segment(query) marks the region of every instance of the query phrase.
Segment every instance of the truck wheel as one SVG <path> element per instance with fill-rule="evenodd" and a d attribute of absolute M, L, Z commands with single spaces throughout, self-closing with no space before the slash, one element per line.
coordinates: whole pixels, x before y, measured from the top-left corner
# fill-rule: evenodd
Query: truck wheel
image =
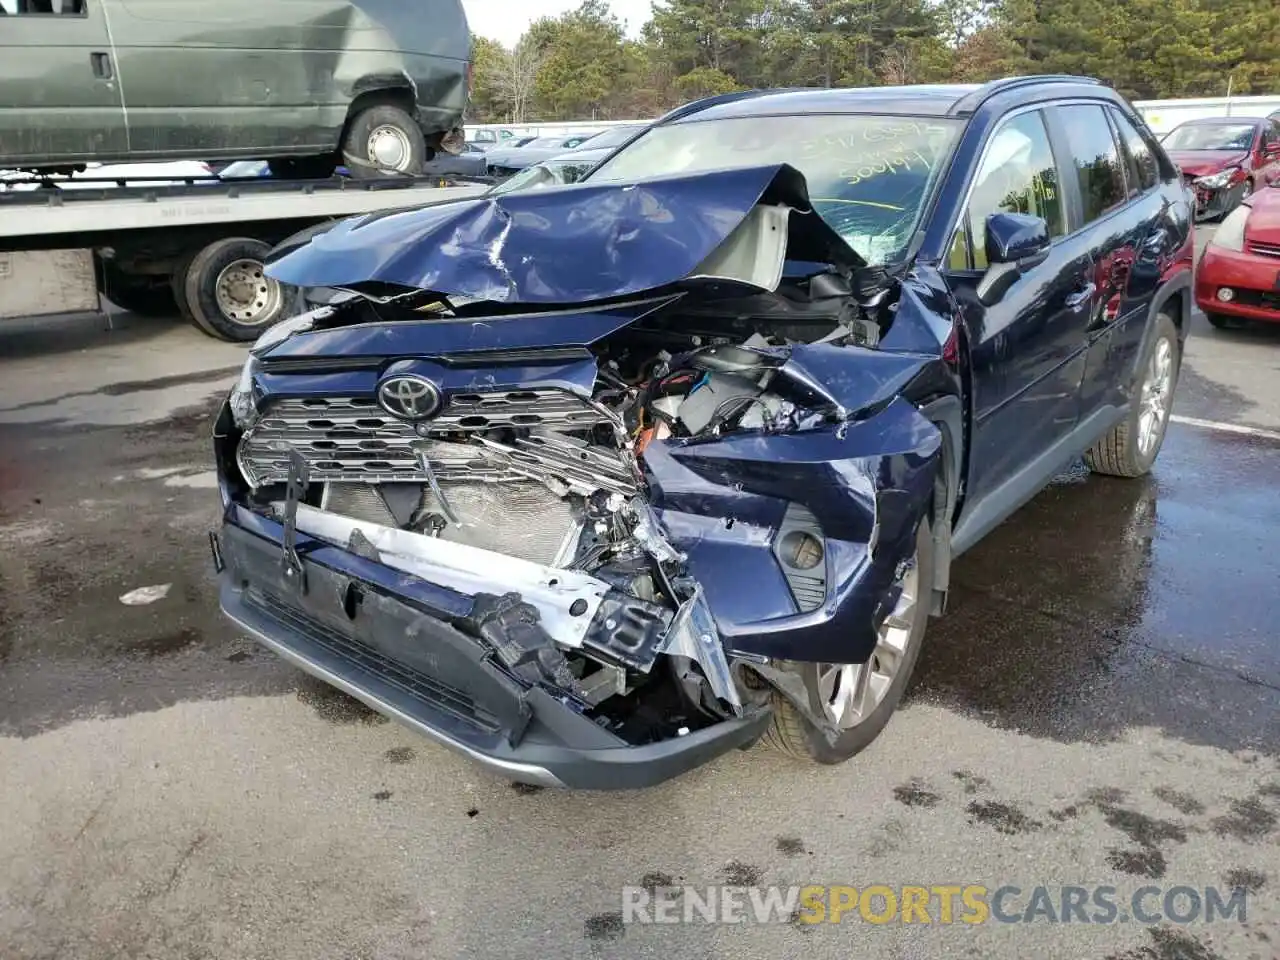
<path fill-rule="evenodd" d="M 189 269 L 195 254 L 191 253 L 183 256 L 175 265 L 169 279 L 169 283 L 173 298 L 178 312 L 181 317 L 198 326 L 193 316 L 186 294 L 186 281 Z"/>
<path fill-rule="evenodd" d="M 353 178 L 370 179 L 390 175 L 420 175 L 426 162 L 431 158 L 421 128 L 407 112 L 393 105 L 384 104 L 364 109 L 350 122 L 342 147 L 344 161 Z"/>
<path fill-rule="evenodd" d="M 121 271 L 109 261 L 103 260 L 104 293 L 111 302 L 139 316 L 157 317 L 173 315 L 178 310 L 173 295 L 163 276 L 132 274 Z"/>
<path fill-rule="evenodd" d="M 866 664 L 805 664 L 804 683 L 812 702 L 821 706 L 829 721 L 841 731 L 833 740 L 816 727 L 783 694 L 773 692 L 773 721 L 763 740 L 791 757 L 823 764 L 837 764 L 847 761 L 867 747 L 883 730 L 901 699 L 920 653 L 929 615 L 929 586 L 933 581 L 932 541 L 928 519 L 922 519 L 916 534 L 916 549 L 898 583 L 903 587 L 897 606 L 882 626 L 875 649 Z"/>
<path fill-rule="evenodd" d="M 185 294 L 190 316 L 201 329 L 217 338 L 241 342 L 255 340 L 263 331 L 282 318 L 290 298 L 289 288 L 264 275 L 263 262 L 271 247 L 268 243 L 248 238 L 224 238 L 209 244 L 194 257 L 186 271 Z"/>
<path fill-rule="evenodd" d="M 1168 314 L 1162 313 L 1156 317 L 1155 329 L 1142 363 L 1138 388 L 1132 398 L 1128 416 L 1084 454 L 1084 460 L 1093 472 L 1111 476 L 1133 478 L 1147 474 L 1156 460 L 1164 439 L 1180 369 L 1180 350 L 1176 326 Z"/>

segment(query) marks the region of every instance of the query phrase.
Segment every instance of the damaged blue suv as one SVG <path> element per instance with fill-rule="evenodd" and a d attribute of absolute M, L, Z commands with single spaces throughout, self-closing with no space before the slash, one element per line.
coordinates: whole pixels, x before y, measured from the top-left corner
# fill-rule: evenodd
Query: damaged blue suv
<path fill-rule="evenodd" d="M 1081 455 L 1095 472 L 1132 478 L 1149 472 L 1164 438 L 1191 306 L 1192 202 L 1177 171 L 1133 109 L 1111 90 L 1086 78 L 1033 76 L 974 86 L 756 92 L 706 99 L 672 112 L 606 158 L 584 179 L 345 220 L 281 246 L 267 274 L 325 301 L 263 334 L 216 421 L 215 443 L 224 518 L 212 541 L 225 614 L 292 663 L 512 780 L 580 788 L 649 786 L 762 737 L 792 755 L 826 764 L 848 760 L 876 738 L 901 700 L 931 617 L 944 611 L 952 562 Z"/>

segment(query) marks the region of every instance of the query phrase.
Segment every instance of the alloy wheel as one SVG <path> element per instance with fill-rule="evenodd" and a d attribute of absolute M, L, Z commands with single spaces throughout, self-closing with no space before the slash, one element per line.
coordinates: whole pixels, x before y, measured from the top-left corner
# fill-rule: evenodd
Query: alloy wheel
<path fill-rule="evenodd" d="M 872 656 L 864 664 L 819 664 L 817 678 L 818 692 L 826 718 L 842 730 L 848 730 L 865 721 L 884 699 L 898 674 L 913 638 L 913 630 L 919 611 L 919 584 L 918 567 L 913 557 L 897 582 L 901 590 L 894 609 L 883 621 Z"/>
<path fill-rule="evenodd" d="M 1165 427 L 1171 404 L 1174 372 L 1173 349 L 1168 337 L 1161 337 L 1157 342 L 1149 360 L 1147 373 L 1142 386 L 1138 426 L 1138 444 L 1140 453 L 1145 457 L 1150 455 L 1158 443 Z"/>

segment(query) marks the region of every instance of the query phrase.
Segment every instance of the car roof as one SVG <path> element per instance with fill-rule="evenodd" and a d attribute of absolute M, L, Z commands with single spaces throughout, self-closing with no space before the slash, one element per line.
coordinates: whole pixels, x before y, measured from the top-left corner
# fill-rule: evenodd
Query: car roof
<path fill-rule="evenodd" d="M 1109 99 L 1115 94 L 1091 77 L 1046 75 L 1006 78 L 985 84 L 931 84 L 851 88 L 811 88 L 749 91 L 699 100 L 673 111 L 661 121 L 671 123 L 740 117 L 844 113 L 901 114 L 921 116 L 968 116 L 987 101 L 1001 94 L 1025 93 L 1029 100 L 1049 90 L 1062 96 L 1078 95 L 1082 90 L 1095 95 L 1102 91 Z"/>

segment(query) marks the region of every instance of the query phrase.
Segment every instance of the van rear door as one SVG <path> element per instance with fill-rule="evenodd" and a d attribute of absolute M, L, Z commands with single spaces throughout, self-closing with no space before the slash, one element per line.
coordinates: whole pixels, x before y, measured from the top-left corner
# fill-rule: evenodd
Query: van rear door
<path fill-rule="evenodd" d="M 129 147 L 122 96 L 102 0 L 0 0 L 0 166 L 125 159 Z"/>

